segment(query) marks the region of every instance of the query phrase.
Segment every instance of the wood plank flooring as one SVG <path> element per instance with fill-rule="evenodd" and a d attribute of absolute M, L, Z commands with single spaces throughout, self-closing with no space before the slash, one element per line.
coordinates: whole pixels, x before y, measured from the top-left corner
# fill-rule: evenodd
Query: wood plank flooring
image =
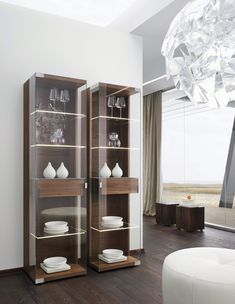
<path fill-rule="evenodd" d="M 146 253 L 142 257 L 142 266 L 108 272 L 99 274 L 89 268 L 88 276 L 47 283 L 35 286 L 28 277 L 21 271 L 11 274 L 0 276 L 0 303 L 5 304 L 94 304 L 162 304 L 161 285 L 161 278 L 162 264 L 165 257 L 170 253 L 176 250 L 184 248 L 202 246 L 223 247 L 235 249 L 235 234 L 230 232 L 226 232 L 210 228 L 206 228 L 204 232 L 187 233 L 173 228 L 158 226 L 154 223 L 154 218 L 144 217 L 144 245 Z"/>

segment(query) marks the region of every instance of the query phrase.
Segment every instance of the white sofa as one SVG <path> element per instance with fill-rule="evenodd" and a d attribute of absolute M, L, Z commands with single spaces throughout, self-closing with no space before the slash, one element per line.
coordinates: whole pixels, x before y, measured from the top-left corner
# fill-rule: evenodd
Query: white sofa
<path fill-rule="evenodd" d="M 235 250 L 219 248 L 206 248 L 191 248 L 177 251 L 167 256 L 163 265 L 163 276 L 162 280 L 163 296 L 163 304 L 235 304 Z"/>

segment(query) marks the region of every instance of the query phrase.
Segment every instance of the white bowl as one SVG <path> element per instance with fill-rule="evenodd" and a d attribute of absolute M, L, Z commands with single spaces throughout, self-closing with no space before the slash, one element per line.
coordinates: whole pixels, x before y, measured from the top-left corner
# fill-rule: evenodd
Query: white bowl
<path fill-rule="evenodd" d="M 51 222 L 46 222 L 45 225 L 46 228 L 54 230 L 58 229 L 60 230 L 64 229 L 68 226 L 68 222 L 62 221 L 49 221 Z"/>
<path fill-rule="evenodd" d="M 63 257 L 52 257 L 45 259 L 43 262 L 43 264 L 47 267 L 52 268 L 56 268 L 64 266 L 67 262 L 67 258 Z"/>
<path fill-rule="evenodd" d="M 105 222 L 120 222 L 124 219 L 122 217 L 116 216 L 104 216 L 103 218 L 102 216 L 102 221 Z"/>
<path fill-rule="evenodd" d="M 102 227 L 111 228 L 118 228 L 123 226 L 124 225 L 123 221 L 117 222 L 106 222 L 102 221 L 101 224 Z"/>
<path fill-rule="evenodd" d="M 102 251 L 103 256 L 107 258 L 119 258 L 123 255 L 123 251 L 118 249 L 106 249 Z"/>

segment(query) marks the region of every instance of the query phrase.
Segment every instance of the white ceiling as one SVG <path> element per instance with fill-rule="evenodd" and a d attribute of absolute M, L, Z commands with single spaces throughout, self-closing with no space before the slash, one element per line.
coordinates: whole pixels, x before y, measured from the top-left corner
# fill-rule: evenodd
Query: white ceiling
<path fill-rule="evenodd" d="M 0 0 L 0 1 L 47 13 L 64 17 L 87 23 L 94 24 L 100 26 L 108 26 L 126 32 L 130 32 L 155 14 L 174 0 Z"/>
<path fill-rule="evenodd" d="M 125 32 L 131 32 L 142 24 L 150 18 L 162 10 L 162 9 L 175 0 L 136 0 L 129 8 L 129 9 L 124 11 L 120 16 L 113 21 L 109 26 Z"/>
<path fill-rule="evenodd" d="M 6 2 L 12 4 L 39 11 L 48 13 L 68 18 L 77 20 L 82 22 L 89 23 L 101 26 L 107 26 L 131 7 L 133 3 L 138 0 L 2 0 L 2 2 Z"/>

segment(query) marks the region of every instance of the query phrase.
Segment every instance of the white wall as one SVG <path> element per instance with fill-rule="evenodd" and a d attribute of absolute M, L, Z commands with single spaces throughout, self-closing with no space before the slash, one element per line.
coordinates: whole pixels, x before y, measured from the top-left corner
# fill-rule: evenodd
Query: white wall
<path fill-rule="evenodd" d="M 0 179 L 1 198 L 0 207 L 0 269 L 7 269 L 23 266 L 23 151 L 23 93 L 22 88 L 23 84 L 34 72 L 38 72 L 87 79 L 89 85 L 99 81 L 142 87 L 142 42 L 140 38 L 132 35 L 116 32 L 66 19 L 32 11 L 5 4 L 0 3 L 0 92 L 1 103 L 0 116 L 0 129 L 1 149 L 0 166 L 1 170 Z"/>

